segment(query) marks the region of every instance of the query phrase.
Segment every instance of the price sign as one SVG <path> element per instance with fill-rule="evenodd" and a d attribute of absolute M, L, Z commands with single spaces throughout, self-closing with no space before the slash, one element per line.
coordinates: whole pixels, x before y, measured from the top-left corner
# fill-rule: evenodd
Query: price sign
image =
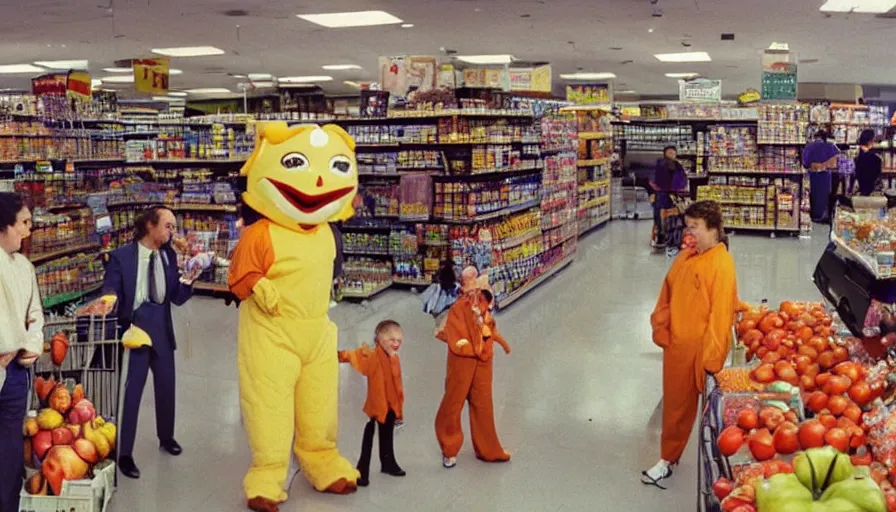
<path fill-rule="evenodd" d="M 135 83 L 136 91 L 153 94 L 166 94 L 169 89 L 169 60 L 166 58 L 154 58 L 150 59 L 135 59 L 133 62 L 133 68 Z"/>

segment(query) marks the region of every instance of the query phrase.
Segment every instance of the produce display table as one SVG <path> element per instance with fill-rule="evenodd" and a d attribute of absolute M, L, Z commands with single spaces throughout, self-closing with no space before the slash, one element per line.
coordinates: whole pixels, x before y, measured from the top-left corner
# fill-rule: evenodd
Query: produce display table
<path fill-rule="evenodd" d="M 837 324 L 837 318 L 819 303 L 795 303 L 786 301 L 776 311 L 761 307 L 744 313 L 735 326 L 736 349 L 729 365 L 715 376 L 707 376 L 699 428 L 697 510 L 746 512 L 822 510 L 869 510 L 877 512 L 896 512 L 896 401 L 896 334 L 864 339 L 854 338 Z M 818 475 L 813 484 L 811 467 Z"/>

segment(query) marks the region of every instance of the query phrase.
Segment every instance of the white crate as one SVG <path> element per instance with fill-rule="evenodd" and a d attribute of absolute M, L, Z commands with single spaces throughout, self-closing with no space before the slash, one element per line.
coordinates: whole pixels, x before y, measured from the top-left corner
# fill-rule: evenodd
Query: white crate
<path fill-rule="evenodd" d="M 90 480 L 64 481 L 61 496 L 36 496 L 29 494 L 23 489 L 20 494 L 20 501 L 19 512 L 107 512 L 114 490 L 114 481 L 116 469 L 114 461 L 96 472 L 94 478 Z"/>

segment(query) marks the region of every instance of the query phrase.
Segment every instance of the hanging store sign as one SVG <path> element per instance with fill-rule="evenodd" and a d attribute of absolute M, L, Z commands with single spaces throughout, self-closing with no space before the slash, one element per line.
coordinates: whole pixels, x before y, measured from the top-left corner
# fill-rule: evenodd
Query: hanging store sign
<path fill-rule="evenodd" d="M 92 84 L 90 75 L 86 72 L 82 71 L 71 71 L 67 77 L 67 96 L 78 101 L 89 101 L 91 98 L 91 94 Z"/>
<path fill-rule="evenodd" d="M 552 88 L 552 72 L 550 64 L 531 68 L 512 68 L 507 71 L 511 91 L 530 92 L 551 92 Z"/>
<path fill-rule="evenodd" d="M 689 81 L 679 80 L 679 98 L 682 103 L 716 103 L 720 102 L 722 98 L 721 85 L 721 80 L 698 79 Z"/>
<path fill-rule="evenodd" d="M 133 63 L 134 81 L 136 90 L 140 92 L 155 94 L 166 94 L 169 89 L 169 59 L 165 58 L 152 58 L 150 59 L 135 59 Z"/>
<path fill-rule="evenodd" d="M 32 79 L 32 93 L 36 96 L 65 96 L 67 90 L 68 74 L 54 73 L 40 76 Z"/>
<path fill-rule="evenodd" d="M 577 105 L 608 105 L 612 103 L 612 92 L 609 83 L 595 83 L 593 84 L 584 84 L 568 85 L 566 89 L 566 100 Z"/>
<path fill-rule="evenodd" d="M 391 100 L 399 104 L 403 104 L 411 93 L 418 91 L 422 92 L 429 91 L 435 88 L 438 80 L 438 71 L 437 58 L 430 56 L 393 56 L 391 57 L 379 57 L 378 61 L 379 73 L 379 82 L 382 90 L 391 93 Z"/>

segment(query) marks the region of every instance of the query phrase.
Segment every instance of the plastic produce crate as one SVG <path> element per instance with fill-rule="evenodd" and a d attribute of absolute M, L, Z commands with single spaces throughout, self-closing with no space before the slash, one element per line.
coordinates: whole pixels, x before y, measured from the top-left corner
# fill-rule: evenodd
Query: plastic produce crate
<path fill-rule="evenodd" d="M 20 501 L 19 512 L 107 512 L 109 508 L 109 503 L 114 492 L 115 462 L 111 462 L 101 469 L 95 471 L 94 478 L 90 480 L 64 481 L 61 496 L 37 496 L 29 494 L 23 489 L 20 495 Z"/>

